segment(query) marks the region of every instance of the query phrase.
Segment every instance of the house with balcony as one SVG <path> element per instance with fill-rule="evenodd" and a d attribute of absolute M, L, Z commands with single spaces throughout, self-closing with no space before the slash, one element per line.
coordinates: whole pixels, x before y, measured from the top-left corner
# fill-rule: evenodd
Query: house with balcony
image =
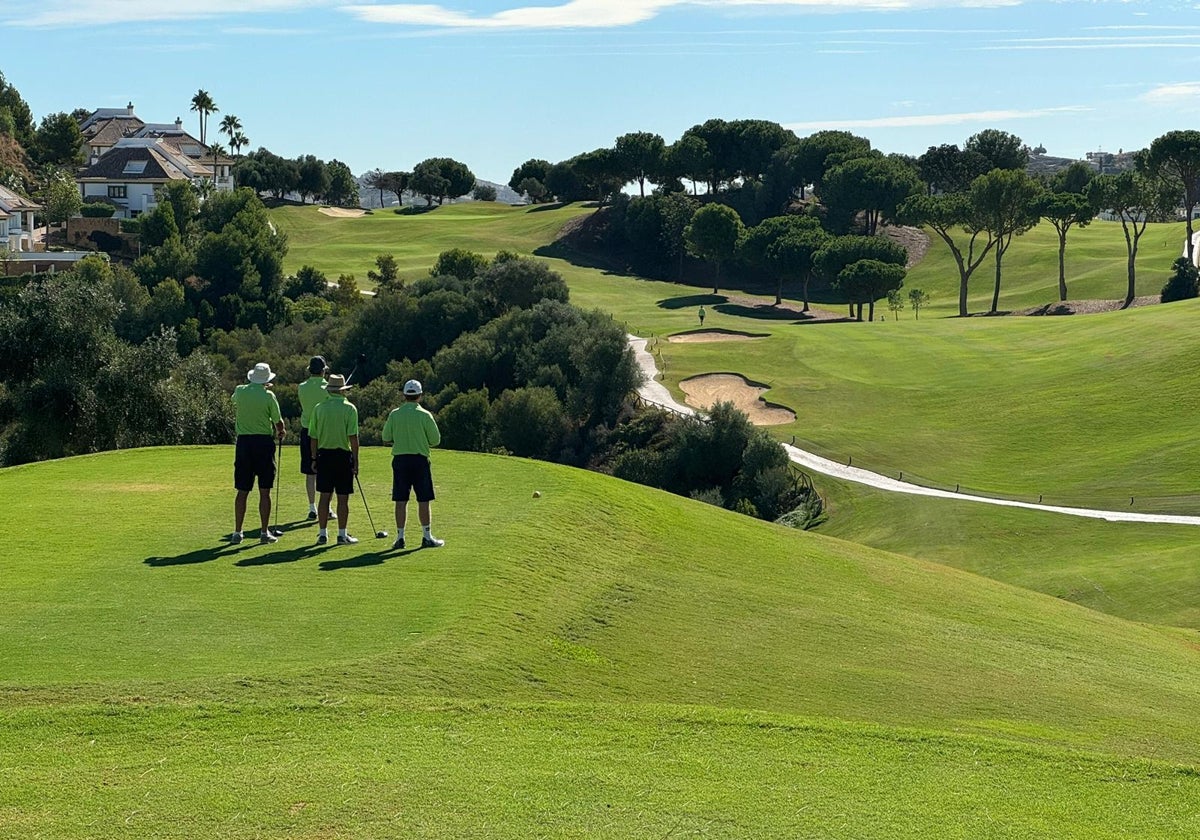
<path fill-rule="evenodd" d="M 211 147 L 202 143 L 183 128 L 181 119 L 177 117 L 174 123 L 162 124 L 145 124 L 131 137 L 140 138 L 161 139 L 164 144 L 179 153 L 199 162 L 208 169 L 210 179 L 217 190 L 221 191 L 234 189 L 232 170 L 235 161 L 226 155 L 220 154 L 213 156 Z"/>
<path fill-rule="evenodd" d="M 209 184 L 224 190 L 232 190 L 232 178 L 227 171 L 223 177 L 213 178 L 214 168 L 220 173 L 223 159 L 219 157 L 214 161 L 195 159 L 182 153 L 162 137 L 129 137 L 122 139 L 76 177 L 84 201 L 102 199 L 116 206 L 118 218 L 134 218 L 156 207 L 155 189 L 172 181 L 187 180 L 203 192 Z"/>
<path fill-rule="evenodd" d="M 21 252 L 32 252 L 34 248 L 34 214 L 43 208 L 37 204 L 0 185 L 0 251 Z"/>

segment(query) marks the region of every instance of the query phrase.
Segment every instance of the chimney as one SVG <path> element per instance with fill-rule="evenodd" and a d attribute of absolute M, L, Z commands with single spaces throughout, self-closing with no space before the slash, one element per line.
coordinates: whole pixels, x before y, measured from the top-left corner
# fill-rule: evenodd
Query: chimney
<path fill-rule="evenodd" d="M 174 124 L 177 130 L 182 130 L 182 121 L 180 117 L 177 117 Z"/>
<path fill-rule="evenodd" d="M 127 105 L 127 114 L 130 118 L 134 116 L 134 104 L 130 101 Z"/>

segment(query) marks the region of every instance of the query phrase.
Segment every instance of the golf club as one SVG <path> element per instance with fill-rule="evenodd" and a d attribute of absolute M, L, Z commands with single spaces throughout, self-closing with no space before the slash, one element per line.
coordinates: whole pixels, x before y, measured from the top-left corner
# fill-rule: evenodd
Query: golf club
<path fill-rule="evenodd" d="M 358 486 L 360 497 L 362 498 L 365 510 L 371 527 L 374 532 L 377 539 L 383 539 L 388 536 L 387 531 L 380 530 L 376 530 L 370 513 L 365 494 L 362 488 L 361 481 L 356 473 L 355 478 Z"/>
<path fill-rule="evenodd" d="M 281 482 L 282 468 L 282 439 L 279 439 L 277 443 L 276 475 L 275 482 L 274 525 L 270 530 L 271 534 L 277 537 L 282 536 L 283 533 L 278 524 L 279 496 L 279 487 Z"/>
<path fill-rule="evenodd" d="M 366 361 L 366 354 L 360 353 L 357 358 L 355 365 L 345 380 L 345 384 L 349 385 L 359 366 Z"/>

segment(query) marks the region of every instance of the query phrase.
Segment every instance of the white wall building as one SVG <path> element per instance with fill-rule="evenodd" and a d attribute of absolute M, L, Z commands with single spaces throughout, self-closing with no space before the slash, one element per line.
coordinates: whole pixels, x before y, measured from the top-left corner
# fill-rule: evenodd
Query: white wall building
<path fill-rule="evenodd" d="M 11 251 L 18 252 L 34 250 L 34 212 L 41 210 L 41 206 L 0 185 L 0 251 Z"/>

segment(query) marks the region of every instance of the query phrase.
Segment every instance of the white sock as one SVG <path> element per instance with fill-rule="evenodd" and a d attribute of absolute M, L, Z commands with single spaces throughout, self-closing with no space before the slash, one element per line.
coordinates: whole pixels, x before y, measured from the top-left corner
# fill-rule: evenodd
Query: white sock
<path fill-rule="evenodd" d="M 432 537 L 431 529 L 431 525 L 423 525 L 422 528 L 424 537 L 431 539 Z"/>
<path fill-rule="evenodd" d="M 327 537 L 328 536 L 326 528 L 320 528 L 319 531 L 319 536 L 323 537 Z"/>
<path fill-rule="evenodd" d="M 405 528 L 397 528 L 397 538 L 403 540 L 405 536 Z"/>
<path fill-rule="evenodd" d="M 309 511 L 311 513 L 316 513 L 317 509 L 316 504 L 310 502 Z"/>
<path fill-rule="evenodd" d="M 339 528 L 338 532 L 338 536 L 341 537 L 346 537 L 347 535 L 347 529 L 345 528 Z"/>

